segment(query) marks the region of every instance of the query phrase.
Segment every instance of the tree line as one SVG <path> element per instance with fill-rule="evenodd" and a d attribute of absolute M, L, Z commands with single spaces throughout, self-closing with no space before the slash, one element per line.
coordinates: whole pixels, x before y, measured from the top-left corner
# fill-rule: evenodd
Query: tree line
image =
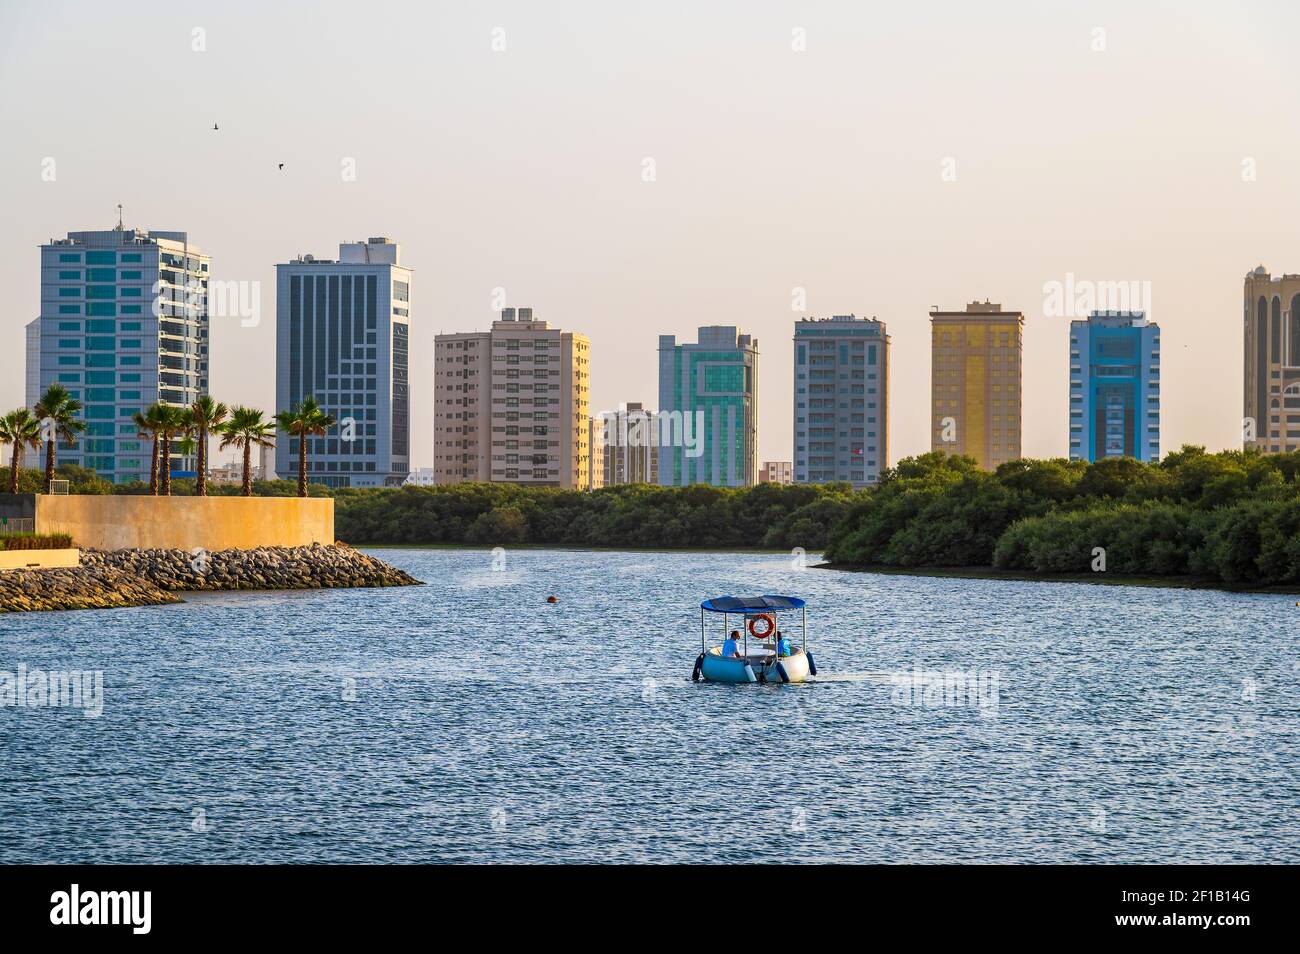
<path fill-rule="evenodd" d="M 1300 453 L 1264 455 L 1252 450 L 1208 453 L 1202 447 L 1186 446 L 1153 464 L 1128 458 L 1112 458 L 1090 463 L 1060 459 L 1011 461 L 991 473 L 980 470 L 971 459 L 934 453 L 899 461 L 874 489 L 860 496 L 831 533 L 824 555 L 832 564 L 892 567 L 985 567 L 1042 574 L 1087 574 L 1102 571 L 1121 574 L 1192 577 L 1230 586 L 1256 587 L 1300 583 Z"/>

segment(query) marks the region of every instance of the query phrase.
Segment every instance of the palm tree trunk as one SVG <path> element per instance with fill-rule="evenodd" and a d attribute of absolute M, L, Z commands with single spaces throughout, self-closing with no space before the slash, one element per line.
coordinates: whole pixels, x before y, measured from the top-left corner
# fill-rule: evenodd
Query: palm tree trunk
<path fill-rule="evenodd" d="M 17 494 L 21 461 L 23 449 L 20 442 L 15 442 L 11 462 L 10 489 L 10 494 Z"/>
<path fill-rule="evenodd" d="M 51 494 L 53 482 L 55 478 L 55 440 L 53 436 L 46 441 L 45 480 L 45 494 Z"/>
<path fill-rule="evenodd" d="M 298 497 L 307 497 L 306 439 L 306 432 L 304 431 L 299 434 L 300 440 L 299 468 L 298 485 Z"/>
<path fill-rule="evenodd" d="M 205 425 L 200 424 L 198 431 L 197 466 L 196 483 L 196 495 L 201 497 L 207 494 L 206 482 L 207 430 Z"/>
<path fill-rule="evenodd" d="M 162 494 L 168 496 L 171 494 L 171 480 L 170 467 L 171 449 L 170 444 L 171 436 L 170 432 L 163 432 L 162 455 L 162 471 L 161 475 L 162 487 Z"/>
<path fill-rule="evenodd" d="M 152 449 L 151 466 L 149 490 L 150 495 L 157 496 L 159 487 L 158 483 L 159 479 L 159 437 L 155 431 L 152 441 Z"/>
<path fill-rule="evenodd" d="M 252 496 L 251 461 L 251 441 L 245 441 L 243 452 L 243 471 L 242 488 L 243 496 L 248 497 Z"/>

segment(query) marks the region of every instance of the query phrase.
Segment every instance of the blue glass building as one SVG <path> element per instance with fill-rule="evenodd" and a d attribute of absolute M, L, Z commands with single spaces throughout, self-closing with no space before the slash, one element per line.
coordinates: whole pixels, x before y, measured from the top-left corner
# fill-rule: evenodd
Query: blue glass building
<path fill-rule="evenodd" d="M 1093 312 L 1088 319 L 1071 321 L 1070 344 L 1069 441 L 1070 459 L 1094 461 L 1107 457 L 1131 457 L 1143 461 L 1157 461 L 1160 455 L 1160 327 L 1146 318 L 1143 312 Z"/>
<path fill-rule="evenodd" d="M 41 246 L 41 307 L 38 332 L 29 338 L 28 373 L 39 367 L 39 392 L 58 382 L 83 403 L 86 430 L 75 445 L 59 444 L 59 461 L 84 466 L 116 484 L 149 479 L 151 443 L 139 436 L 131 417 L 156 401 L 186 407 L 208 389 L 208 289 L 210 260 L 180 232 L 144 231 L 119 227 L 108 231 L 70 232 L 67 237 Z M 179 456 L 173 447 L 172 473 L 192 473 L 195 460 Z M 34 394 L 29 380 L 28 399 Z"/>
<path fill-rule="evenodd" d="M 310 394 L 337 420 L 326 436 L 309 438 L 308 480 L 333 487 L 401 485 L 409 473 L 410 453 L 409 338 L 411 270 L 400 264 L 400 245 L 382 237 L 340 245 L 339 261 L 320 260 L 309 255 L 277 266 L 277 410 L 288 410 Z M 298 473 L 298 440 L 282 434 L 276 444 L 276 473 L 292 480 Z"/>

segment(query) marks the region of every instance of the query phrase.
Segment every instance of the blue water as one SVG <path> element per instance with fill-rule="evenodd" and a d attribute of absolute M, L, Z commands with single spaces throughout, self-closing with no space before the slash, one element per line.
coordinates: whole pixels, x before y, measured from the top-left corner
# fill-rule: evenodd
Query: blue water
<path fill-rule="evenodd" d="M 99 719 L 68 708 L 0 708 L 0 862 L 724 862 L 757 861 L 964 862 L 1300 862 L 1300 703 L 1296 597 L 1120 587 L 846 574 L 798 567 L 791 557 L 764 555 L 510 551 L 497 572 L 487 551 L 383 551 L 377 554 L 429 583 L 421 588 L 191 596 L 184 606 L 0 617 L 0 668 L 104 670 L 105 698 Z M 807 686 L 694 685 L 688 677 L 700 643 L 699 598 L 756 592 L 800 594 L 810 600 L 809 641 L 822 675 Z M 971 673 L 983 693 L 935 700 L 899 690 L 890 674 L 915 670 Z"/>

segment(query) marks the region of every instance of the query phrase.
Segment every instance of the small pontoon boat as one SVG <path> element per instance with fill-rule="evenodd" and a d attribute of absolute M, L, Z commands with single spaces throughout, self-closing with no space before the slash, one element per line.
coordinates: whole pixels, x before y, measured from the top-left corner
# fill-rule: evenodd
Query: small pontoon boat
<path fill-rule="evenodd" d="M 816 664 L 806 645 L 807 622 L 806 601 L 797 597 L 767 595 L 755 597 L 717 597 L 701 602 L 701 652 L 695 663 L 691 679 L 731 683 L 798 683 L 817 673 Z M 779 613 L 801 610 L 801 629 L 798 647 L 778 626 Z M 707 646 L 706 613 L 722 614 L 722 645 L 711 647 Z M 740 617 L 740 631 L 731 630 L 732 616 Z M 748 638 L 756 639 L 756 651 L 751 653 L 748 647 Z"/>

